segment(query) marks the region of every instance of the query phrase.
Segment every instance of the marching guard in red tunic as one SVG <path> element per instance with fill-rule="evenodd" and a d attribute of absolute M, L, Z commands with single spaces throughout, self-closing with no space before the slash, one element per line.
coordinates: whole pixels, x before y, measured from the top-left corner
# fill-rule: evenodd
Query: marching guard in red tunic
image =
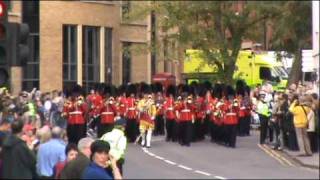
<path fill-rule="evenodd" d="M 136 89 L 135 85 L 132 84 L 127 87 L 127 93 L 126 93 L 128 97 L 126 98 L 127 110 L 126 115 L 125 113 L 126 123 L 126 128 L 125 132 L 129 142 L 133 142 L 136 140 L 138 133 L 139 135 L 138 128 L 138 122 L 137 117 L 138 113 L 137 108 L 137 100 L 135 96 L 136 96 Z"/>
<path fill-rule="evenodd" d="M 84 137 L 86 137 L 86 115 L 88 107 L 84 100 L 83 96 L 81 96 L 81 92 L 82 90 L 81 86 L 77 85 L 73 88 L 71 97 L 67 97 L 71 100 L 66 101 L 64 105 L 63 110 L 62 116 L 66 118 L 67 120 L 67 132 L 68 142 L 77 144 L 80 139 Z"/>
<path fill-rule="evenodd" d="M 172 85 L 167 88 L 166 97 L 163 105 L 165 121 L 166 123 L 166 133 L 167 131 L 166 137 L 166 141 L 176 141 L 177 138 L 175 132 L 176 121 L 175 110 L 175 102 L 174 98 L 175 94 L 175 86 Z"/>

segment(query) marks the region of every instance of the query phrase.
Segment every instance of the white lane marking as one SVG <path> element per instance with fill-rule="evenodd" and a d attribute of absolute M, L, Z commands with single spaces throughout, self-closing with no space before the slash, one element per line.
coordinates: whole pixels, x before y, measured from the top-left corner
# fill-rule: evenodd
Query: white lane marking
<path fill-rule="evenodd" d="M 165 162 L 172 165 L 176 165 L 176 163 L 168 160 L 164 160 Z"/>
<path fill-rule="evenodd" d="M 212 176 L 210 175 L 212 174 L 201 171 L 197 170 L 194 172 L 208 176 Z"/>
<path fill-rule="evenodd" d="M 178 167 L 188 170 L 192 170 L 192 168 L 186 167 L 188 166 L 178 165 Z"/>
<path fill-rule="evenodd" d="M 219 176 L 214 176 L 215 178 L 225 180 L 226 178 Z"/>
<path fill-rule="evenodd" d="M 167 160 L 162 157 L 156 155 L 150 152 L 145 148 L 141 148 L 145 153 L 151 156 L 164 161 L 165 162 L 172 165 L 176 165 L 181 168 L 183 169 L 190 170 L 188 171 L 192 170 L 192 168 L 182 165 L 181 164 L 177 165 L 178 164 L 169 160 Z M 212 174 L 208 173 L 202 171 L 196 170 L 193 172 L 200 174 L 208 176 L 212 176 L 210 175 Z M 220 176 L 213 176 L 218 179 L 226 180 L 227 178 Z"/>
<path fill-rule="evenodd" d="M 164 158 L 159 156 L 155 156 L 155 158 L 162 160 L 164 160 Z"/>

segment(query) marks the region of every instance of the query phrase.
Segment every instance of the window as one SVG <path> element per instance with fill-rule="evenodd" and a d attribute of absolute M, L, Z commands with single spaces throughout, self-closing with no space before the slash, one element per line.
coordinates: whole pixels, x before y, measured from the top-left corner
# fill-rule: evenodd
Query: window
<path fill-rule="evenodd" d="M 39 53 L 39 46 L 40 48 L 39 39 L 39 1 L 23 1 L 22 3 L 22 7 L 23 17 L 22 19 L 23 23 L 27 23 L 28 24 L 30 29 L 30 33 L 29 37 L 27 41 L 28 42 L 30 55 L 25 65 L 23 65 L 23 81 L 22 86 L 23 90 L 31 91 L 34 88 L 39 88 L 39 60 L 40 62 Z"/>
<path fill-rule="evenodd" d="M 131 9 L 131 2 L 129 1 L 122 1 L 122 19 L 125 20 L 129 18 L 129 14 Z"/>
<path fill-rule="evenodd" d="M 112 29 L 110 28 L 106 28 L 105 35 L 105 79 L 107 83 L 112 83 Z"/>
<path fill-rule="evenodd" d="M 260 67 L 260 79 L 267 80 L 271 80 L 272 76 L 271 75 L 271 69 L 267 67 Z"/>
<path fill-rule="evenodd" d="M 63 28 L 63 87 L 64 89 L 73 85 L 77 83 L 77 26 L 73 25 L 64 25 Z"/>
<path fill-rule="evenodd" d="M 100 38 L 99 29 L 98 27 L 84 26 L 83 31 L 83 65 L 82 71 L 83 79 L 83 87 L 88 93 L 90 89 L 94 87 L 94 84 L 99 82 L 100 80 Z"/>
<path fill-rule="evenodd" d="M 130 49 L 131 43 L 129 42 L 123 42 L 122 57 L 122 74 L 123 80 L 122 78 L 122 83 L 125 84 L 129 83 L 131 80 L 131 54 Z"/>

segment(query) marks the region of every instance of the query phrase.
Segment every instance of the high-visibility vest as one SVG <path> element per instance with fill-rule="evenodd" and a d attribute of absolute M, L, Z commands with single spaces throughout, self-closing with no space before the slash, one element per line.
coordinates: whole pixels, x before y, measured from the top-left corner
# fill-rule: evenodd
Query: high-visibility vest
<path fill-rule="evenodd" d="M 115 128 L 110 132 L 106 133 L 99 139 L 106 141 L 110 144 L 110 149 L 109 153 L 117 160 L 121 159 L 119 158 L 124 158 L 124 156 L 127 144 L 127 140 L 125 136 L 123 131 L 119 129 Z"/>
<path fill-rule="evenodd" d="M 257 106 L 257 110 L 258 114 L 259 114 L 269 117 L 271 115 L 270 110 L 268 104 L 261 101 L 259 101 Z"/>

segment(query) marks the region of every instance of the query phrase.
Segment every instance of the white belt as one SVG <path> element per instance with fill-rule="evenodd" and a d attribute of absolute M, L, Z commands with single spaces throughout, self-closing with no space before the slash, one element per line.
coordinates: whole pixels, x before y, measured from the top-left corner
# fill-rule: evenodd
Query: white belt
<path fill-rule="evenodd" d="M 128 110 L 135 110 L 135 108 L 128 108 Z"/>
<path fill-rule="evenodd" d="M 82 112 L 80 111 L 76 111 L 68 113 L 71 115 L 78 114 L 82 114 Z"/>
<path fill-rule="evenodd" d="M 171 107 L 169 107 L 168 110 L 173 110 L 173 108 Z"/>
<path fill-rule="evenodd" d="M 232 115 L 236 115 L 236 113 L 227 113 L 225 114 L 231 116 Z"/>
<path fill-rule="evenodd" d="M 192 112 L 188 109 L 185 109 L 180 112 Z"/>
<path fill-rule="evenodd" d="M 101 114 L 103 115 L 108 114 L 108 115 L 113 114 L 115 113 L 111 112 L 102 112 Z"/>
<path fill-rule="evenodd" d="M 244 107 L 239 108 L 242 110 L 247 109 Z"/>
<path fill-rule="evenodd" d="M 124 107 L 126 106 L 122 104 L 119 106 Z"/>

